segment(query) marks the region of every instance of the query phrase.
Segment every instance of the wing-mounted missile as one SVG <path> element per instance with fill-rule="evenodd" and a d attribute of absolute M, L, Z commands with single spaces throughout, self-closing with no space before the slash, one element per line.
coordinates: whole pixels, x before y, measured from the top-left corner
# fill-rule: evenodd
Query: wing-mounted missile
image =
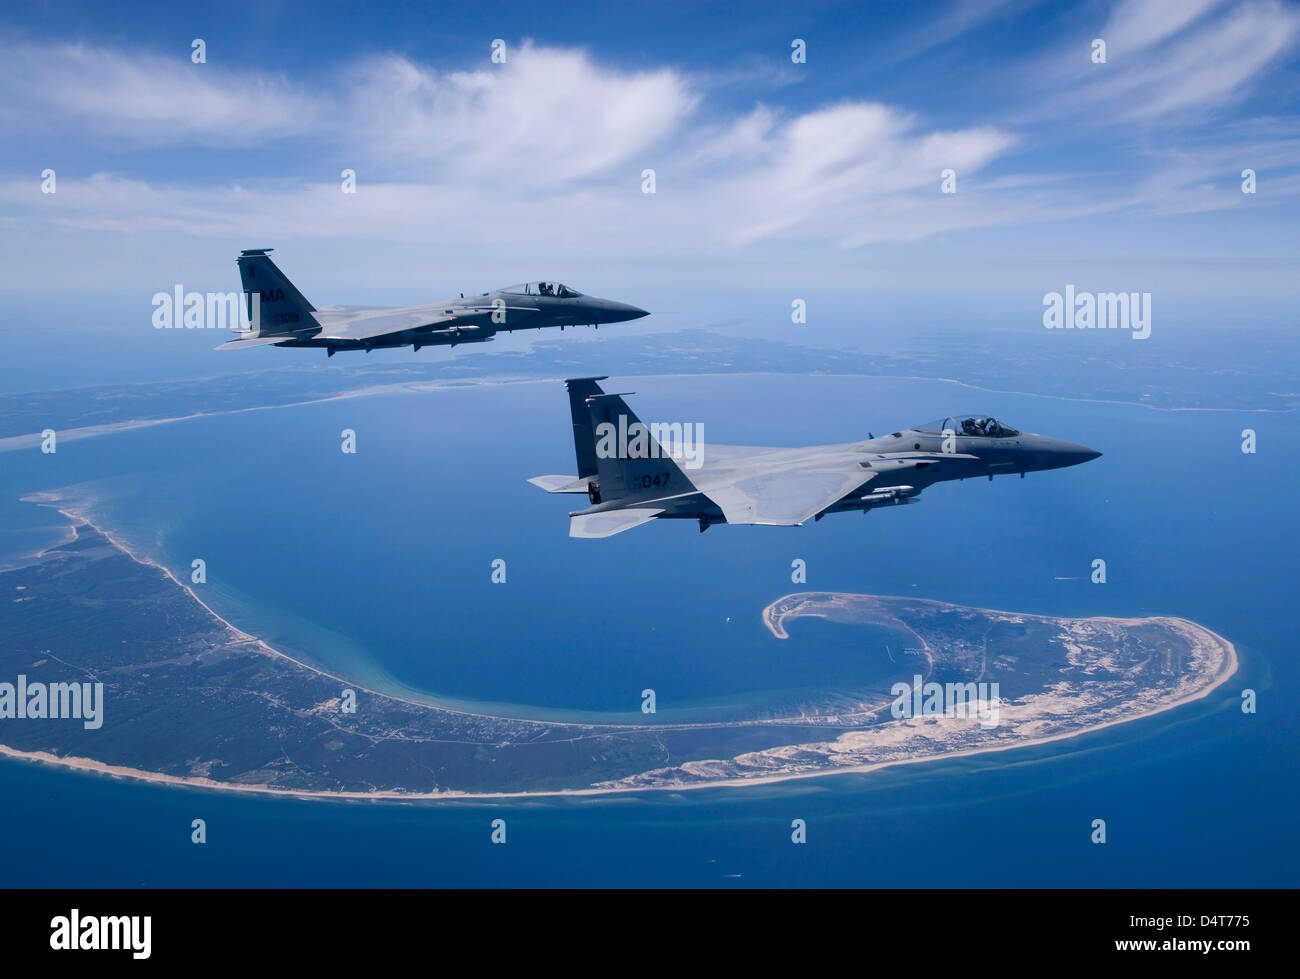
<path fill-rule="evenodd" d="M 965 453 L 947 453 L 910 452 L 874 455 L 857 463 L 861 468 L 881 472 L 885 472 L 903 469 L 923 469 L 946 463 L 958 463 L 979 462 L 979 456 Z"/>
<path fill-rule="evenodd" d="M 425 337 L 443 339 L 452 338 L 459 342 L 463 341 L 467 342 L 476 336 L 489 335 L 494 331 L 488 330 L 481 326 L 473 325 L 462 325 L 454 324 L 449 326 L 427 331 L 421 335 Z"/>
<path fill-rule="evenodd" d="M 887 487 L 882 487 L 864 494 L 851 496 L 817 514 L 815 519 L 819 520 L 827 513 L 861 510 L 865 513 L 874 508 L 888 506 L 907 505 L 919 502 L 920 490 L 910 485 L 899 485 Z"/>
<path fill-rule="evenodd" d="M 873 506 L 890 504 L 911 503 L 918 502 L 915 488 L 911 486 L 895 486 L 881 488 L 860 497 L 859 502 Z"/>

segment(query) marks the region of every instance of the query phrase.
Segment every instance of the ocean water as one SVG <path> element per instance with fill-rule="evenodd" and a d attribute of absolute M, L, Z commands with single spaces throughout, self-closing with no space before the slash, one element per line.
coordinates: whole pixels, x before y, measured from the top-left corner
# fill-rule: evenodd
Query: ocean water
<path fill-rule="evenodd" d="M 639 392 L 631 402 L 645 420 L 702 422 L 708 442 L 787 445 L 854 440 L 952 412 L 987 411 L 1013 426 L 1090 444 L 1105 455 L 1068 471 L 931 487 L 916 507 L 838 516 L 801 528 L 713 528 L 703 535 L 690 521 L 659 522 L 604 541 L 569 540 L 567 514 L 582 498 L 545 495 L 525 478 L 574 471 L 567 402 L 558 381 L 391 395 L 188 421 L 0 457 L 0 563 L 63 533 L 52 511 L 16 501 L 23 493 L 67 487 L 107 529 L 185 578 L 194 557 L 208 564 L 203 598 L 235 624 L 304 659 L 371 686 L 525 716 L 638 718 L 641 689 L 656 689 L 660 722 L 734 716 L 794 692 L 855 689 L 882 655 L 879 635 L 803 620 L 782 643 L 761 627 L 759 611 L 777 597 L 803 588 L 919 597 L 1053 615 L 1183 615 L 1237 643 L 1242 672 L 1204 701 L 1133 724 L 1038 748 L 780 785 L 595 799 L 386 805 L 264 799 L 143 785 L 2 762 L 4 882 L 14 885 L 659 885 L 1246 886 L 1294 884 L 1300 860 L 1285 821 L 1297 798 L 1290 601 L 1299 565 L 1290 518 L 1291 469 L 1300 441 L 1289 416 L 1230 412 L 1175 412 L 971 390 L 948 382 L 829 376 L 613 377 L 605 389 Z M 1243 686 L 1259 691 L 1259 713 L 1245 716 L 1236 705 Z M 489 821 L 508 819 L 508 846 L 489 844 Z M 208 819 L 209 844 L 189 844 L 189 821 Z M 809 845 L 789 843 L 792 818 L 809 821 Z M 1091 819 L 1107 819 L 1110 843 L 1089 843 Z M 1258 431 L 1259 452 L 1240 452 L 1242 428 Z M 1108 583 L 1090 584 L 1091 561 L 1107 560 Z M 792 560 L 807 562 L 807 586 L 790 582 Z M 356 431 L 357 454 L 340 452 L 342 430 Z M 490 583 L 495 558 L 507 561 L 507 583 Z"/>

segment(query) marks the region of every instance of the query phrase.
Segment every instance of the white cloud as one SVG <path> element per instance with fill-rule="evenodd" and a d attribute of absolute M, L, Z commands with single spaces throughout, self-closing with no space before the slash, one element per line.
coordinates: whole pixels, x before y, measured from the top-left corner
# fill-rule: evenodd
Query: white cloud
<path fill-rule="evenodd" d="M 231 71 L 210 64 L 193 64 L 187 59 L 163 57 L 149 52 L 115 50 L 79 44 L 7 44 L 0 60 L 0 88 L 7 94 L 0 102 L 0 116 L 31 133 L 70 133 L 138 148 L 191 144 L 236 147 L 255 145 L 267 139 L 306 133 L 322 123 L 322 105 L 278 77 L 255 72 Z"/>
<path fill-rule="evenodd" d="M 1179 32 L 1212 8 L 1220 4 L 1223 0 L 1123 0 L 1113 8 L 1106 24 L 1100 35 L 1107 43 L 1108 53 L 1122 59 L 1133 57 L 1146 48 Z"/>
<path fill-rule="evenodd" d="M 472 71 L 441 72 L 397 55 L 373 57 L 331 73 L 329 85 L 295 86 L 279 75 L 191 62 L 185 57 L 76 44 L 9 44 L 0 63 L 0 87 L 7 92 L 0 114 L 25 132 L 72 136 L 113 148 L 194 146 L 245 147 L 288 141 L 336 154 L 351 155 L 385 177 L 412 172 L 492 177 L 506 173 L 532 184 L 590 177 L 647 152 L 679 128 L 698 100 L 683 76 L 669 68 L 632 72 L 596 64 L 584 51 L 523 44 L 512 47 L 506 63 Z"/>
<path fill-rule="evenodd" d="M 468 72 L 441 73 L 395 55 L 367 61 L 347 96 L 350 136 L 359 142 L 365 154 L 403 167 L 426 165 L 465 176 L 511 174 L 532 185 L 605 174 L 613 166 L 647 154 L 680 126 L 698 100 L 683 77 L 671 69 L 629 73 L 597 65 L 581 50 L 536 46 L 526 43 L 511 50 L 506 63 Z"/>
<path fill-rule="evenodd" d="M 993 17 L 1005 9 L 1008 0 L 957 0 L 945 16 L 930 19 L 927 27 L 914 37 L 906 40 L 894 51 L 884 55 L 883 64 L 893 64 L 908 60 L 949 42 L 973 30 L 983 26 Z"/>
<path fill-rule="evenodd" d="M 1042 113 L 1080 115 L 1095 124 L 1203 120 L 1204 114 L 1239 99 L 1283 53 L 1293 48 L 1300 37 L 1300 12 L 1271 0 L 1232 4 L 1213 17 L 1205 14 L 1214 4 L 1203 0 L 1169 3 L 1146 0 L 1119 4 L 1102 36 L 1107 42 L 1107 63 L 1089 64 L 1085 49 L 1076 45 L 1068 58 L 1058 52 L 1053 56 L 1058 63 L 1071 66 L 1060 74 L 1067 89 L 1054 96 Z"/>
<path fill-rule="evenodd" d="M 980 170 L 1014 143 L 1013 135 L 993 128 L 974 128 L 952 132 L 924 131 L 912 116 L 878 103 L 849 102 L 804 114 L 778 126 L 766 112 L 748 117 L 734 134 L 752 154 L 752 165 L 712 181 L 695 204 L 696 210 L 712 216 L 727 239 L 740 244 L 784 232 L 800 237 L 829 237 L 845 245 L 871 240 L 915 238 L 915 224 L 887 220 L 891 209 L 902 203 L 907 211 L 928 210 L 933 216 L 931 230 L 945 226 L 941 216 L 947 200 L 940 193 L 941 171 L 954 168 L 959 180 Z"/>
<path fill-rule="evenodd" d="M 43 195 L 30 175 L 0 183 L 9 229 L 27 239 L 83 231 L 218 239 L 232 247 L 278 245 L 306 239 L 382 242 L 490 251 L 495 256 L 637 260 L 667 255 L 685 261 L 799 250 L 803 254 L 941 236 L 948 232 L 1075 218 L 1126 209 L 1163 213 L 1230 206 L 1225 178 L 1245 166 L 1272 167 L 1270 201 L 1294 193 L 1295 146 L 1255 138 L 1188 150 L 1098 176 L 1095 161 L 1053 172 L 1040 160 L 1033 173 L 987 172 L 1032 137 L 990 124 L 937 129 L 915 114 L 877 101 L 848 100 L 799 112 L 768 105 L 712 112 L 702 79 L 668 67 L 645 70 L 600 63 L 583 50 L 513 44 L 506 64 L 451 72 L 393 54 L 331 69 L 326 90 L 255 71 L 236 72 L 133 51 L 100 51 L 79 45 L 18 45 L 0 75 L 17 93 L 0 110 L 25 125 L 88 138 L 85 160 L 110 160 L 92 144 L 193 147 L 206 155 L 215 146 L 264 146 L 282 178 L 189 178 L 179 166 L 174 179 L 148 181 L 108 170 L 80 180 L 60 169 L 57 195 Z M 1085 119 L 1131 113 L 1144 119 L 1229 100 L 1295 37 L 1297 14 L 1267 1 L 1222 10 L 1199 0 L 1171 21 L 1158 20 L 1149 4 L 1121 3 L 1111 18 L 1137 56 L 1098 67 L 1072 98 Z M 343 194 L 334 177 L 341 165 L 358 170 L 358 194 Z M 658 194 L 640 193 L 641 168 L 657 169 Z M 956 170 L 958 194 L 940 194 L 941 171 Z"/>
<path fill-rule="evenodd" d="M 89 125 L 94 134 L 139 142 L 211 144 L 238 120 L 250 120 L 268 146 L 289 135 L 298 147 L 308 137 L 313 149 L 285 180 L 186 187 L 184 177 L 158 185 L 106 173 L 79 180 L 61 176 L 57 199 L 43 200 L 28 181 L 14 181 L 0 189 L 8 203 L 67 229 L 168 231 L 267 240 L 347 234 L 399 240 L 445 235 L 463 241 L 526 240 L 614 249 L 696 250 L 729 247 L 781 236 L 849 244 L 869 240 L 909 239 L 949 227 L 939 189 L 940 171 L 951 166 L 964 180 L 1011 147 L 1013 135 L 987 126 L 935 132 L 908 113 L 877 102 L 853 101 L 790 115 L 760 105 L 740 115 L 698 118 L 703 97 L 683 74 L 669 68 L 633 71 L 596 63 L 585 51 L 523 44 L 511 48 L 506 64 L 446 73 L 397 55 L 373 57 L 334 76 L 344 88 L 307 95 L 280 79 L 251 73 L 224 74 L 183 61 L 64 45 L 27 49 L 8 71 L 35 71 L 25 108 L 66 126 Z M 347 196 L 321 178 L 323 153 L 358 171 L 359 193 Z M 652 197 L 639 192 L 643 167 L 656 169 L 660 191 Z M 978 223 L 969 206 L 960 224 Z"/>

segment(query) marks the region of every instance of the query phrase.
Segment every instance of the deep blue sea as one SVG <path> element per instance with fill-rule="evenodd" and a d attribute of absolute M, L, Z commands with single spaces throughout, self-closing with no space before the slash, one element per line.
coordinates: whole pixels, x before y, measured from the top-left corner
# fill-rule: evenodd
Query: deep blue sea
<path fill-rule="evenodd" d="M 0 761 L 0 884 L 15 886 L 424 886 L 429 885 L 1294 886 L 1300 861 L 1290 824 L 1297 801 L 1293 596 L 1300 567 L 1292 509 L 1300 434 L 1291 415 L 1154 409 L 978 391 L 948 382 L 830 376 L 715 376 L 611 378 L 644 420 L 702 422 L 707 442 L 772 446 L 848 441 L 952 413 L 988 412 L 1014 427 L 1087 443 L 1105 455 L 1073 470 L 931 487 L 917 506 L 831 517 L 802 528 L 716 527 L 701 535 L 691 521 L 661 521 L 600 542 L 568 539 L 568 514 L 583 498 L 544 494 L 527 477 L 574 471 L 567 399 L 558 381 L 367 397 L 182 422 L 0 456 L 0 563 L 59 538 L 58 514 L 17 500 L 26 493 L 71 486 L 102 525 L 186 579 L 194 557 L 208 565 L 200 594 L 221 614 L 286 651 L 364 684 L 531 717 L 637 714 L 641 689 L 656 689 L 660 722 L 730 715 L 788 691 L 850 685 L 863 656 L 879 656 L 845 630 L 803 620 L 782 643 L 760 626 L 759 611 L 775 598 L 803 588 L 918 597 L 1053 615 L 1181 615 L 1236 642 L 1242 671 L 1207 699 L 1153 718 L 1064 742 L 980 757 L 752 788 L 494 803 L 378 804 L 276 800 L 152 786 Z M 509 844 L 490 845 L 490 820 L 508 819 Z M 808 845 L 790 843 L 791 819 L 808 820 Z M 207 819 L 208 844 L 190 844 L 190 820 Z M 1258 690 L 1259 713 L 1241 714 L 1241 688 Z M 1089 843 L 1092 819 L 1107 819 L 1109 843 Z M 1091 560 L 1106 559 L 1108 583 L 1090 583 Z M 1240 432 L 1256 429 L 1259 452 L 1242 454 Z M 791 584 L 791 561 L 807 562 L 807 586 Z M 340 452 L 341 430 L 356 431 L 357 454 Z M 490 583 L 495 558 L 506 560 L 507 583 Z"/>

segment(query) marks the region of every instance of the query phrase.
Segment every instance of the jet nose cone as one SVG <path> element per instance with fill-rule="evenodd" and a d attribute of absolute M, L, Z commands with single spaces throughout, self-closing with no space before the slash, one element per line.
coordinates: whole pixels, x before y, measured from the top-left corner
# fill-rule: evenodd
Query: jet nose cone
<path fill-rule="evenodd" d="M 609 323 L 615 323 L 642 318 L 649 315 L 648 311 L 632 305 L 605 299 L 592 299 L 587 307 L 593 318 L 588 322 Z"/>
<path fill-rule="evenodd" d="M 622 322 L 641 318 L 649 315 L 648 311 L 632 305 L 610 301 L 606 305 L 605 312 L 606 322 Z"/>
<path fill-rule="evenodd" d="M 1061 453 L 1065 465 L 1076 465 L 1087 462 L 1100 457 L 1102 453 L 1084 445 L 1066 442 L 1062 446 Z"/>

